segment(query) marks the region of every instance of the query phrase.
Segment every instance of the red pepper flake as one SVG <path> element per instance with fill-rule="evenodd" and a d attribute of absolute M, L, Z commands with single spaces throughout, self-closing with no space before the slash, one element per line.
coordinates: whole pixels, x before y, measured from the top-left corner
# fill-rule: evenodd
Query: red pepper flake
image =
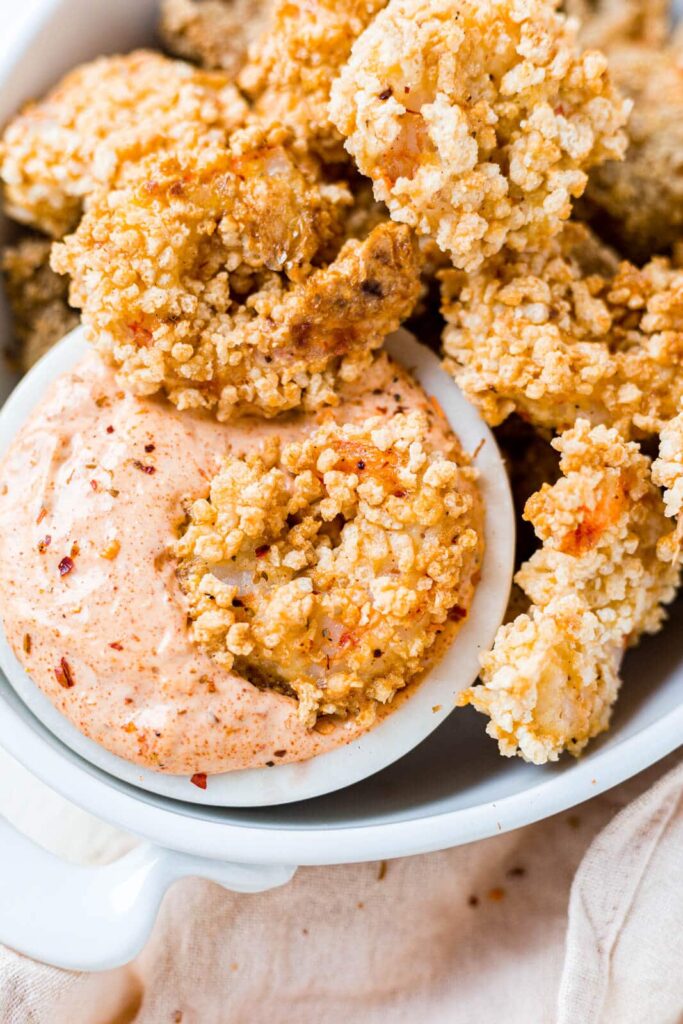
<path fill-rule="evenodd" d="M 70 666 L 65 657 L 62 657 L 58 666 L 54 670 L 56 678 L 60 686 L 66 689 L 74 687 L 74 681 Z"/>
<path fill-rule="evenodd" d="M 91 489 L 96 492 L 97 490 L 98 492 L 99 486 L 98 481 L 94 479 L 93 478 L 90 482 Z"/>
<path fill-rule="evenodd" d="M 108 425 L 106 428 L 106 432 L 107 434 L 111 434 L 114 432 L 114 428 L 112 425 Z"/>
<path fill-rule="evenodd" d="M 32 647 L 32 640 L 31 635 L 27 633 L 23 638 L 23 649 L 26 654 L 30 654 Z"/>
<path fill-rule="evenodd" d="M 144 450 L 146 453 L 150 453 L 154 451 L 155 449 L 155 444 L 151 443 L 149 443 L 144 446 Z"/>
<path fill-rule="evenodd" d="M 408 493 L 404 490 L 398 490 L 394 492 L 394 496 L 397 498 L 401 499 L 406 497 L 406 493 Z"/>
<path fill-rule="evenodd" d="M 36 524 L 40 524 L 43 520 L 47 514 L 46 508 L 42 507 L 41 508 L 36 520 Z"/>
<path fill-rule="evenodd" d="M 123 647 L 120 642 L 113 642 L 109 644 L 109 647 L 113 649 L 118 651 L 122 651 Z"/>
<path fill-rule="evenodd" d="M 488 891 L 487 895 L 490 900 L 494 902 L 498 902 L 502 901 L 505 897 L 505 890 L 500 887 L 494 887 Z"/>
<path fill-rule="evenodd" d="M 259 558 L 265 556 L 270 549 L 270 545 L 261 545 L 255 549 L 255 556 Z"/>
<path fill-rule="evenodd" d="M 51 541 L 51 535 L 46 535 L 38 544 L 38 549 L 39 553 L 43 554 L 50 545 Z"/>
<path fill-rule="evenodd" d="M 80 553 L 80 547 L 78 543 L 74 542 L 71 549 L 70 554 L 72 559 L 75 559 Z"/>
<path fill-rule="evenodd" d="M 365 469 L 365 462 L 361 459 L 362 460 L 358 460 L 357 465 L 358 470 L 362 470 L 361 471 Z"/>
<path fill-rule="evenodd" d="M 64 576 L 74 570 L 74 563 L 72 558 L 66 555 L 59 563 L 58 567 L 60 575 Z"/>
<path fill-rule="evenodd" d="M 454 605 L 448 613 L 448 620 L 456 622 L 460 621 L 467 616 L 467 610 L 458 605 Z"/>
<path fill-rule="evenodd" d="M 143 464 L 140 460 L 134 460 L 133 463 L 134 467 L 149 475 L 155 474 L 156 470 L 154 466 L 148 465 Z"/>
<path fill-rule="evenodd" d="M 287 751 L 286 749 L 282 749 L 274 751 L 274 756 L 280 758 L 284 757 L 286 755 Z"/>
<path fill-rule="evenodd" d="M 207 777 L 206 773 L 196 773 L 191 776 L 190 782 L 194 785 L 203 790 L 206 790 L 207 786 Z"/>

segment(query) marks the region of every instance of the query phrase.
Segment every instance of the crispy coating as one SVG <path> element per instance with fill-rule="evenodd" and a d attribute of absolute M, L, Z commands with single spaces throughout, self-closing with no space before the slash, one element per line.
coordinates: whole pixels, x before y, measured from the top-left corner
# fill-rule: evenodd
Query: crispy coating
<path fill-rule="evenodd" d="M 670 0 L 564 0 L 562 7 L 567 14 L 578 19 L 580 23 L 580 40 L 584 46 L 607 50 L 624 42 L 637 42 L 652 46 L 658 46 L 665 42 L 670 30 Z"/>
<path fill-rule="evenodd" d="M 72 70 L 41 102 L 28 104 L 6 129 L 0 145 L 0 178 L 3 182 L 6 213 L 57 238 L 76 225 L 85 199 L 96 189 L 113 187 L 134 172 L 139 161 L 153 152 L 192 149 L 206 133 L 221 141 L 244 118 L 247 106 L 223 73 L 203 71 L 150 51 L 138 51 L 125 56 L 101 58 Z"/>
<path fill-rule="evenodd" d="M 303 440 L 281 448 L 276 440 L 262 453 L 243 458 L 229 457 L 211 484 L 209 499 L 199 499 L 191 506 L 189 526 L 177 545 L 180 577 L 188 597 L 194 638 L 226 668 L 234 667 L 245 677 L 297 695 L 301 718 L 311 727 L 320 715 L 372 715 L 377 702 L 388 703 L 425 665 L 431 648 L 450 618 L 460 621 L 467 615 L 482 554 L 481 506 L 476 486 L 476 474 L 454 440 L 448 453 L 429 447 L 425 413 L 416 411 L 341 426 L 330 421 Z"/>
<path fill-rule="evenodd" d="M 2 253 L 1 266 L 7 295 L 13 317 L 14 326 L 19 345 L 19 360 L 21 368 L 26 371 L 55 343 L 78 324 L 78 314 L 67 304 L 68 280 L 52 271 L 49 264 L 51 240 L 38 236 L 26 236 L 15 244 L 6 247 Z"/>
<path fill-rule="evenodd" d="M 470 277 L 449 272 L 443 275 L 443 308 L 448 324 L 444 333 L 445 366 L 490 424 L 500 424 L 513 410 L 537 426 L 560 431 L 572 425 L 579 416 L 618 427 L 627 436 L 655 435 L 677 411 L 683 390 L 680 366 L 683 355 L 683 272 L 660 257 L 639 270 L 629 262 L 615 266 L 608 251 L 601 251 L 584 226 L 571 224 L 541 252 L 518 255 L 503 253 Z"/>
<path fill-rule="evenodd" d="M 159 29 L 162 40 L 168 49 L 177 56 L 196 61 L 204 67 L 223 70 L 231 76 L 236 76 L 246 61 L 249 46 L 257 40 L 267 24 L 274 0 L 162 0 Z"/>
<path fill-rule="evenodd" d="M 383 340 L 410 313 L 419 292 L 419 258 L 408 229 L 381 223 L 363 240 L 343 241 L 343 222 L 352 197 L 344 184 L 328 184 L 319 178 L 315 161 L 299 158 L 285 129 L 250 129 L 233 134 L 231 148 L 213 147 L 149 165 L 145 180 L 93 200 L 76 233 L 54 249 L 54 268 L 73 277 L 71 301 L 81 307 L 90 338 L 104 357 L 120 370 L 122 380 L 141 395 L 163 390 L 179 408 L 204 407 L 226 420 L 236 411 L 274 415 L 302 404 L 309 409 L 335 402 L 334 382 L 357 378 Z"/>
<path fill-rule="evenodd" d="M 616 430 L 579 420 L 574 428 L 553 442 L 562 455 L 562 477 L 554 486 L 545 486 L 527 502 L 525 517 L 532 522 L 542 545 L 515 577 L 531 602 L 530 611 L 500 628 L 492 651 L 482 658 L 481 684 L 468 690 L 463 699 L 491 718 L 486 731 L 498 741 L 502 755 L 517 755 L 538 764 L 556 760 L 564 749 L 577 754 L 591 738 L 607 728 L 620 683 L 619 669 L 625 648 L 636 643 L 642 634 L 658 632 L 665 616 L 662 606 L 674 600 L 679 570 L 657 558 L 657 544 L 668 528 L 660 493 L 651 481 L 650 462 L 635 442 L 625 442 Z"/>
<path fill-rule="evenodd" d="M 653 464 L 652 476 L 655 483 L 665 488 L 664 499 L 667 516 L 676 518 L 676 527 L 672 533 L 662 539 L 659 548 L 660 557 L 670 562 L 680 562 L 683 545 L 683 410 L 665 426 L 660 435 L 659 457 Z"/>
<path fill-rule="evenodd" d="M 295 129 L 297 136 L 329 162 L 336 162 L 345 158 L 341 137 L 329 120 L 328 105 L 332 82 L 347 59 L 355 40 L 385 4 L 386 0 L 305 0 L 275 0 L 271 18 L 267 29 L 250 51 L 250 59 L 239 76 L 239 84 L 253 101 L 256 115 L 280 120 Z"/>
<path fill-rule="evenodd" d="M 683 147 L 683 56 L 680 49 L 632 45 L 613 48 L 609 53 L 610 68 L 614 79 L 624 94 L 631 98 L 634 104 L 628 130 L 630 141 L 625 160 L 619 163 L 610 161 L 593 170 L 586 195 L 590 214 L 599 218 L 601 230 L 609 232 L 624 253 L 637 262 L 648 259 L 652 254 L 664 252 L 679 239 L 683 230 L 683 163 L 680 158 Z"/>
<path fill-rule="evenodd" d="M 457 267 L 472 270 L 506 244 L 517 250 L 541 243 L 557 232 L 571 211 L 572 198 L 584 192 L 588 168 L 608 158 L 619 158 L 627 145 L 623 129 L 629 107 L 611 87 L 605 58 L 596 51 L 578 55 L 573 27 L 545 0 L 391 0 L 353 47 L 352 55 L 333 87 L 330 112 L 360 170 L 373 180 L 376 197 L 386 202 L 393 217 L 432 237 Z"/>

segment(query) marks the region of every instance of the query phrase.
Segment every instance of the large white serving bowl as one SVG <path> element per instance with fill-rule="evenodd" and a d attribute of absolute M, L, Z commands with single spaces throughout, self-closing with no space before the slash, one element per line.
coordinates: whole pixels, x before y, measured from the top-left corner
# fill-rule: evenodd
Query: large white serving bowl
<path fill-rule="evenodd" d="M 0 822 L 0 940 L 29 955 L 70 968 L 99 969 L 127 961 L 138 951 L 150 928 L 163 891 L 175 878 L 195 874 L 245 892 L 285 883 L 297 865 L 316 865 L 395 857 L 446 848 L 519 827 L 574 806 L 642 770 L 677 747 L 683 738 L 683 607 L 673 608 L 669 628 L 627 655 L 624 686 L 610 732 L 596 741 L 579 761 L 568 758 L 542 768 L 500 758 L 493 742 L 484 735 L 484 719 L 469 709 L 450 716 L 424 743 L 391 767 L 351 787 L 331 795 L 284 806 L 241 809 L 204 806 L 149 793 L 102 770 L 68 747 L 38 720 L 5 679 L 0 676 L 0 744 L 40 778 L 76 804 L 148 841 L 128 856 L 106 868 L 84 869 L 61 863 Z M 6 120 L 22 100 L 41 91 L 77 61 L 150 41 L 156 0 L 27 0 L 20 12 L 27 20 L 4 25 L 0 53 L 0 121 Z M 3 383 L 5 394 L 13 382 L 7 373 Z"/>

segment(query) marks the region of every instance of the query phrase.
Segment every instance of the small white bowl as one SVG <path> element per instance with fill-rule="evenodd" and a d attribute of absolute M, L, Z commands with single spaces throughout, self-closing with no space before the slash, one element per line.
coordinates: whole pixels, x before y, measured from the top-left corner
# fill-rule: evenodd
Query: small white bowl
<path fill-rule="evenodd" d="M 480 652 L 489 649 L 506 610 L 513 569 L 515 533 L 514 513 L 507 474 L 494 438 L 475 408 L 463 396 L 451 378 L 442 369 L 437 357 L 405 331 L 398 331 L 384 346 L 397 361 L 410 370 L 426 391 L 437 399 L 466 452 L 474 454 L 485 511 L 484 526 L 485 549 L 481 572 L 469 616 L 439 661 L 396 709 L 372 729 L 350 743 L 303 762 L 211 775 L 206 791 L 190 784 L 188 777 L 155 772 L 126 761 L 86 737 L 59 712 L 25 672 L 0 630 L 0 666 L 19 696 L 43 724 L 69 748 L 113 776 L 154 793 L 183 801 L 218 806 L 248 807 L 281 804 L 315 797 L 350 785 L 390 765 L 426 738 L 453 710 L 458 694 L 477 679 Z M 15 434 L 42 398 L 53 379 L 77 364 L 88 348 L 79 327 L 59 343 L 23 379 L 0 412 L 0 455 L 5 451 Z"/>

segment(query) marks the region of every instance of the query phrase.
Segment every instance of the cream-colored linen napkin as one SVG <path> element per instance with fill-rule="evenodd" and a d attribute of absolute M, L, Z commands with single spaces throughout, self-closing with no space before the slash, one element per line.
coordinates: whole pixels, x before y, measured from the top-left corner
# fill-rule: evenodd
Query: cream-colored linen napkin
<path fill-rule="evenodd" d="M 132 967 L 96 975 L 70 973 L 38 965 L 7 950 L 0 951 L 0 1024 L 248 1024 L 296 1020 L 298 1024 L 415 1024 L 488 1024 L 499 1019 L 509 1024 L 675 1024 L 683 1019 L 683 982 L 681 946 L 683 931 L 683 760 L 677 755 L 579 808 L 517 832 L 441 853 L 390 862 L 301 870 L 289 886 L 269 893 L 242 897 L 200 880 L 180 883 L 166 896 L 154 934 L 141 957 Z M 131 841 L 74 809 L 0 753 L 0 810 L 51 849 L 77 860 L 100 861 L 121 853 Z"/>

